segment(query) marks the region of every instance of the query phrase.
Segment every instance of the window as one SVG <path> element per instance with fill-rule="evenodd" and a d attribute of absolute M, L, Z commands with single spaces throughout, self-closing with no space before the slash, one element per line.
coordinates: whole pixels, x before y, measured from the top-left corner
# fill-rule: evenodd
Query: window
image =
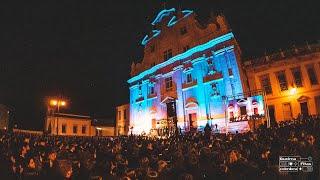
<path fill-rule="evenodd" d="M 172 49 L 171 49 L 164 51 L 164 60 L 167 60 L 172 57 Z"/>
<path fill-rule="evenodd" d="M 118 120 L 121 120 L 121 111 L 118 111 Z"/>
<path fill-rule="evenodd" d="M 154 85 L 150 86 L 150 94 L 154 94 L 155 93 L 154 90 L 154 86 L 152 86 Z"/>
<path fill-rule="evenodd" d="M 73 125 L 73 133 L 76 134 L 77 134 L 78 128 L 78 126 L 77 125 Z"/>
<path fill-rule="evenodd" d="M 66 133 L 66 124 L 62 124 L 62 133 Z"/>
<path fill-rule="evenodd" d="M 84 124 L 82 127 L 82 134 L 86 134 L 86 126 Z"/>
<path fill-rule="evenodd" d="M 150 48 L 151 53 L 153 53 L 155 50 L 155 46 L 153 45 L 151 45 Z"/>
<path fill-rule="evenodd" d="M 284 120 L 291 120 L 292 118 L 291 104 L 289 103 L 283 103 L 283 110 Z"/>
<path fill-rule="evenodd" d="M 142 96 L 142 84 L 143 83 L 139 82 L 138 87 L 138 95 L 141 96 Z M 121 116 L 122 115 L 118 116 L 121 117 Z"/>
<path fill-rule="evenodd" d="M 294 80 L 296 87 L 302 87 L 302 79 L 300 67 L 295 68 L 291 69 Z"/>
<path fill-rule="evenodd" d="M 318 84 L 318 80 L 316 76 L 316 75 L 313 65 L 312 66 L 308 66 L 307 69 L 307 71 L 311 85 L 317 85 Z"/>
<path fill-rule="evenodd" d="M 180 34 L 183 35 L 187 33 L 187 29 L 186 26 L 184 26 L 180 28 Z"/>
<path fill-rule="evenodd" d="M 212 83 L 211 85 L 213 92 L 212 96 L 213 95 L 216 96 L 220 95 L 220 94 L 217 87 L 217 83 Z"/>
<path fill-rule="evenodd" d="M 269 75 L 264 75 L 260 77 L 261 85 L 263 89 L 266 93 L 267 94 L 272 94 L 272 89 L 270 81 Z"/>
<path fill-rule="evenodd" d="M 301 115 L 302 114 L 304 116 L 308 116 L 309 114 L 308 106 L 307 102 L 300 102 Z"/>
<path fill-rule="evenodd" d="M 240 114 L 243 115 L 247 115 L 247 113 L 246 106 L 241 106 L 240 109 Z"/>
<path fill-rule="evenodd" d="M 187 83 L 193 82 L 192 81 L 192 75 L 193 74 L 189 73 L 187 75 Z"/>
<path fill-rule="evenodd" d="M 230 119 L 233 119 L 234 117 L 234 112 L 232 110 L 230 113 L 229 111 L 229 115 Z"/>
<path fill-rule="evenodd" d="M 124 120 L 126 120 L 127 114 L 127 108 L 126 110 L 125 108 L 123 112 L 125 113 L 123 114 Z"/>
<path fill-rule="evenodd" d="M 282 91 L 288 90 L 288 85 L 285 73 L 285 71 L 281 71 L 277 73 L 277 76 L 276 74 L 279 84 L 281 92 Z"/>
<path fill-rule="evenodd" d="M 167 91 L 172 89 L 172 77 L 169 77 L 165 79 L 165 86 Z"/>
<path fill-rule="evenodd" d="M 184 47 L 183 48 L 183 52 L 185 52 L 190 49 L 189 45 L 188 45 Z"/>

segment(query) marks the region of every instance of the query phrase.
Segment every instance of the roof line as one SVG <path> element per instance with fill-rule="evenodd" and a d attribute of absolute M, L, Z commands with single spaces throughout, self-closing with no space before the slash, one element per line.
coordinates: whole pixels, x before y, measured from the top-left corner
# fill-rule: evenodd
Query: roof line
<path fill-rule="evenodd" d="M 80 115 L 73 114 L 61 113 L 55 113 L 55 115 L 60 115 L 74 117 L 79 117 L 86 118 L 90 118 L 90 116 Z"/>
<path fill-rule="evenodd" d="M 179 60 L 184 59 L 188 57 L 197 52 L 203 51 L 214 46 L 218 44 L 234 38 L 234 36 L 232 32 L 230 32 L 228 33 L 223 35 L 215 38 L 205 43 L 194 47 L 183 53 L 177 55 L 169 59 L 168 60 L 156 65 L 151 68 L 146 70 L 135 76 L 131 78 L 126 82 L 131 83 L 142 78 L 147 75 L 155 72 L 159 69 L 175 62 Z"/>

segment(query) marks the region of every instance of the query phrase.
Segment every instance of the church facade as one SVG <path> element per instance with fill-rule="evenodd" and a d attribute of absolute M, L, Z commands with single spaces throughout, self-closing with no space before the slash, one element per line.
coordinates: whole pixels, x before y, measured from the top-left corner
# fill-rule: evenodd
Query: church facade
<path fill-rule="evenodd" d="M 213 16 L 211 15 L 207 23 L 203 23 L 198 20 L 196 14 L 190 10 L 177 10 L 173 8 L 160 11 L 151 23 L 153 30 L 143 38 L 142 43 L 144 47 L 144 56 L 140 63 L 132 63 L 131 70 L 131 78 L 128 80 L 130 93 L 130 133 L 136 134 L 149 133 L 154 130 L 168 128 L 175 126 L 184 131 L 203 128 L 207 123 L 212 126 L 221 130 L 236 131 L 240 132 L 249 129 L 248 122 L 244 121 L 231 123 L 229 117 L 235 115 L 227 110 L 231 105 L 228 97 L 241 98 L 246 89 L 243 83 L 244 73 L 241 68 L 241 51 L 235 38 L 224 16 Z M 250 105 L 245 108 L 249 112 L 253 112 Z M 251 98 L 249 103 L 257 103 L 257 100 Z M 263 107 L 259 106 L 259 111 L 263 111 Z"/>

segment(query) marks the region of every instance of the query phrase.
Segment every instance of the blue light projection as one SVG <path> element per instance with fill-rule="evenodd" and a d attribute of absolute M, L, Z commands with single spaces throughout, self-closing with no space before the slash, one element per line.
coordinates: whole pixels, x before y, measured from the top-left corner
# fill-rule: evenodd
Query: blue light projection
<path fill-rule="evenodd" d="M 182 13 L 184 14 L 184 18 L 188 16 L 194 12 L 191 10 L 183 10 Z"/>
<path fill-rule="evenodd" d="M 179 21 L 181 20 L 181 19 L 177 19 L 176 16 L 173 16 L 168 23 L 167 26 L 170 27 L 174 25 Z M 194 12 L 191 10 L 183 10 L 182 12 L 184 16 L 183 16 L 182 20 L 184 18 L 185 18 Z"/>
<path fill-rule="evenodd" d="M 169 16 L 174 12 L 177 10 L 174 8 L 170 8 L 172 9 L 165 9 L 160 12 L 156 17 L 151 24 L 154 25 L 161 22 L 164 17 Z M 150 37 L 147 35 L 146 34 L 142 40 L 141 44 L 144 46 L 152 39 L 159 35 L 161 31 L 159 30 L 153 30 L 153 34 L 154 33 L 152 37 Z M 177 23 L 180 19 L 178 20 L 176 16 L 172 16 L 170 20 L 167 25 L 169 27 L 170 27 Z M 182 17 L 184 18 L 188 16 L 194 12 L 191 10 L 184 10 L 180 12 L 182 12 L 184 16 Z"/>
<path fill-rule="evenodd" d="M 142 72 L 138 75 L 131 78 L 126 82 L 131 83 L 143 78 L 144 77 L 149 74 L 151 74 L 158 70 L 158 69 L 162 68 L 179 60 L 184 59 L 190 56 L 195 53 L 203 51 L 214 46 L 218 44 L 229 40 L 233 38 L 234 38 L 234 36 L 232 32 L 226 34 L 211 40 L 206 43 L 196 46 L 181 54 L 179 54 L 162 63 L 156 65 L 149 69 Z"/>
<path fill-rule="evenodd" d="M 172 9 L 165 9 L 160 12 L 159 13 L 151 24 L 154 25 L 160 22 L 162 22 L 160 21 L 164 18 L 162 17 L 168 16 L 173 12 L 177 10 L 174 8 L 170 8 Z"/>
<path fill-rule="evenodd" d="M 186 17 L 194 12 L 191 10 L 182 10 L 182 12 L 184 15 L 184 17 Z"/>
<path fill-rule="evenodd" d="M 159 30 L 152 30 L 153 34 L 153 36 L 149 38 L 149 36 L 147 35 L 144 37 L 141 43 L 142 45 L 146 45 L 150 40 L 156 37 L 160 34 L 161 31 Z"/>
<path fill-rule="evenodd" d="M 186 130 L 192 127 L 200 129 L 204 127 L 207 123 L 214 126 L 216 124 L 221 131 L 234 130 L 240 131 L 249 127 L 247 122 L 228 122 L 229 115 L 228 106 L 228 100 L 224 97 L 234 97 L 239 94 L 243 94 L 243 89 L 240 76 L 240 71 L 238 65 L 235 45 L 230 44 L 226 47 L 217 50 L 217 45 L 234 39 L 234 33 L 230 32 L 207 41 L 184 52 L 176 55 L 167 60 L 137 74 L 128 80 L 130 95 L 130 129 L 133 134 L 149 133 L 153 129 L 164 128 L 168 122 L 167 110 L 166 109 L 167 103 L 175 102 L 177 123 L 182 130 Z M 176 10 L 173 8 L 169 10 L 164 10 L 160 12 L 152 23 L 154 25 L 160 22 L 166 16 L 171 16 L 167 26 L 171 27 L 180 20 L 176 16 L 171 14 Z M 153 38 L 160 34 L 160 30 L 153 30 L 153 35 L 144 37 L 142 44 L 145 45 Z M 261 102 L 257 100 L 248 105 L 248 111 L 253 112 L 258 111 L 255 109 Z M 187 10 L 183 10 L 183 18 L 188 16 L 194 12 Z M 212 52 L 209 56 L 201 55 L 208 51 Z M 164 72 L 157 73 L 157 71 L 165 69 Z M 167 89 L 167 84 L 171 84 L 171 88 Z M 233 74 L 231 78 L 230 74 L 230 70 Z"/>
<path fill-rule="evenodd" d="M 167 26 L 170 27 L 177 23 L 177 19 L 176 16 L 173 16 L 168 23 Z"/>

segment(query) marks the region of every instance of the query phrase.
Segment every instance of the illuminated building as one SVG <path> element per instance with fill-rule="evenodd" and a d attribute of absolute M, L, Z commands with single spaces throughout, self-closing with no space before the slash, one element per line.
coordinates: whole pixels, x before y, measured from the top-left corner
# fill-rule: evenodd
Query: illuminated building
<path fill-rule="evenodd" d="M 91 128 L 91 118 L 88 116 L 70 114 L 60 113 L 54 113 L 54 115 L 47 116 L 46 125 L 46 129 L 49 134 L 60 135 L 65 135 L 84 136 L 91 136 L 93 133 L 94 129 Z"/>
<path fill-rule="evenodd" d="M 239 100 L 245 100 L 241 94 L 246 90 L 241 80 L 244 75 L 240 65 L 241 52 L 236 40 L 227 23 L 223 16 L 211 16 L 209 22 L 204 24 L 198 21 L 194 12 L 189 10 L 177 10 L 173 8 L 168 10 L 163 10 L 153 19 L 152 24 L 153 30 L 143 38 L 142 43 L 144 47 L 144 56 L 141 62 L 137 63 L 132 63 L 131 70 L 131 77 L 128 81 L 130 88 L 130 130 L 135 134 L 148 133 L 155 129 L 159 129 L 172 126 L 176 122 L 177 126 L 184 131 L 188 131 L 195 128 L 199 129 L 203 128 L 206 124 L 215 125 L 220 129 L 235 131 L 240 131 L 248 129 L 248 122 L 244 121 L 235 123 L 229 123 L 230 118 L 226 110 L 229 104 L 228 97 L 239 97 Z M 249 103 L 258 103 L 253 98 Z"/>
<path fill-rule="evenodd" d="M 271 122 L 277 120 L 275 121 L 289 120 L 298 117 L 299 114 L 310 115 L 320 114 L 320 48 L 319 44 L 310 45 L 308 44 L 303 47 L 294 47 L 285 51 L 280 50 L 280 52 L 256 59 L 244 62 L 244 70 L 245 68 L 248 79 L 248 83 L 251 90 L 262 89 L 265 91 L 269 114 Z"/>
<path fill-rule="evenodd" d="M 116 135 L 128 135 L 129 129 L 129 104 L 124 104 L 126 105 L 117 106 L 116 109 Z"/>
<path fill-rule="evenodd" d="M 114 129 L 115 129 L 113 124 L 99 123 L 99 121 L 95 119 L 93 119 L 89 116 L 71 114 L 61 113 L 55 113 L 53 114 L 48 114 L 46 118 L 45 131 L 50 134 L 54 135 L 73 136 L 113 136 L 114 134 Z"/>

